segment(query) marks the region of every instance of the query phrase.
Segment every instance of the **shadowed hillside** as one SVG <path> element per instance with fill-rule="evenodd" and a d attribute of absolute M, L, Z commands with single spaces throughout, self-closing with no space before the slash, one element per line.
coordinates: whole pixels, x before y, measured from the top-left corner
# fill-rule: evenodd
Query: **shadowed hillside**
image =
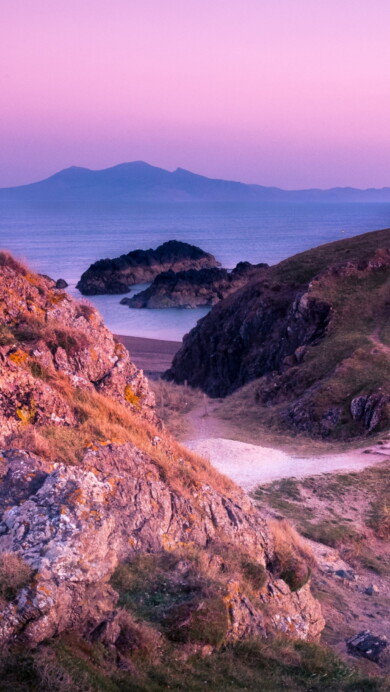
<path fill-rule="evenodd" d="M 333 439 L 351 438 L 389 427 L 390 376 L 390 230 L 383 230 L 328 244 L 297 255 L 265 270 L 263 276 L 221 302 L 187 335 L 166 376 L 178 383 L 188 382 L 215 397 L 230 395 L 222 407 L 221 415 L 236 417 L 241 409 L 244 418 L 296 432 Z"/>

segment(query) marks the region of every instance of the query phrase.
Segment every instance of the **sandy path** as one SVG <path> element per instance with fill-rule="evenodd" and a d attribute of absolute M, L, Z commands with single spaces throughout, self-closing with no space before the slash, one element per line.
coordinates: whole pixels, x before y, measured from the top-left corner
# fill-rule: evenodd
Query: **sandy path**
<path fill-rule="evenodd" d="M 214 416 L 213 411 L 219 405 L 205 398 L 204 402 L 189 413 L 192 430 L 188 439 L 183 441 L 186 446 L 205 457 L 221 472 L 228 476 L 247 491 L 254 489 L 257 485 L 292 476 L 299 478 L 323 473 L 339 471 L 358 471 L 384 460 L 390 458 L 390 440 L 384 443 L 340 453 L 325 454 L 301 457 L 285 451 L 230 439 L 231 432 L 227 423 Z"/>
<path fill-rule="evenodd" d="M 283 451 L 223 438 L 204 438 L 195 440 L 189 440 L 185 442 L 188 447 L 208 459 L 221 472 L 229 477 L 246 490 L 253 490 L 258 484 L 268 483 L 278 479 L 294 476 L 298 478 L 329 472 L 340 471 L 358 471 L 382 461 L 390 457 L 390 447 L 370 447 L 368 454 L 363 450 L 355 450 L 338 454 L 322 455 L 310 457 L 302 457 L 290 455 Z"/>

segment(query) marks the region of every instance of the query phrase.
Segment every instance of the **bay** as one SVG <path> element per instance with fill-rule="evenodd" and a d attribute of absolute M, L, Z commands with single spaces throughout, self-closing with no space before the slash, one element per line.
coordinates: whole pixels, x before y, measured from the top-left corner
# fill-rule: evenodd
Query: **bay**
<path fill-rule="evenodd" d="M 390 203 L 309 203 L 176 202 L 172 203 L 135 203 L 113 208 L 100 204 L 67 208 L 54 207 L 7 208 L 0 212 L 0 245 L 26 261 L 36 271 L 67 280 L 72 294 L 81 298 L 75 286 L 81 274 L 92 262 L 105 257 L 114 257 L 137 248 L 154 248 L 166 240 L 175 239 L 195 244 L 214 254 L 224 267 L 231 268 L 239 261 L 275 263 L 294 254 L 323 243 L 390 226 Z M 208 310 L 136 310 L 120 305 L 121 296 L 98 296 L 88 298 L 99 309 L 108 327 L 116 333 L 153 338 L 180 340 Z"/>

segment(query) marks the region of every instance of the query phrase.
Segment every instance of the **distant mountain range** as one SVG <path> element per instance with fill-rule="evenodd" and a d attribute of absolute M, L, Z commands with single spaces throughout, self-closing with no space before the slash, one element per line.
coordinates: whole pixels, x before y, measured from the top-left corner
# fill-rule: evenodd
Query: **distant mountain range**
<path fill-rule="evenodd" d="M 140 161 L 136 161 L 101 170 L 95 170 L 79 167 L 71 167 L 63 170 L 44 180 L 27 185 L 0 189 L 0 206 L 17 204 L 28 205 L 37 203 L 42 204 L 105 203 L 115 203 L 120 204 L 141 201 L 171 202 L 180 201 L 205 201 L 302 202 L 390 202 L 390 188 L 372 188 L 363 190 L 349 187 L 328 189 L 284 190 L 279 188 L 208 178 L 180 168 L 172 172 Z"/>

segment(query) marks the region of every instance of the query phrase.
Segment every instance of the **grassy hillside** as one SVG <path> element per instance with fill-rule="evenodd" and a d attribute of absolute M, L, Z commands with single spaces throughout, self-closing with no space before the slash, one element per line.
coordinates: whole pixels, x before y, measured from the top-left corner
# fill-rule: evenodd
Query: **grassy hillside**
<path fill-rule="evenodd" d="M 257 425 L 314 437 L 342 440 L 389 429 L 390 423 L 389 411 L 390 391 L 390 230 L 386 229 L 327 244 L 292 257 L 267 270 L 262 278 L 218 305 L 187 337 L 173 364 L 170 377 L 181 383 L 192 359 L 199 362 L 199 376 L 194 375 L 191 384 L 202 388 L 213 396 L 229 395 L 219 411 L 223 417 L 253 429 Z"/>

